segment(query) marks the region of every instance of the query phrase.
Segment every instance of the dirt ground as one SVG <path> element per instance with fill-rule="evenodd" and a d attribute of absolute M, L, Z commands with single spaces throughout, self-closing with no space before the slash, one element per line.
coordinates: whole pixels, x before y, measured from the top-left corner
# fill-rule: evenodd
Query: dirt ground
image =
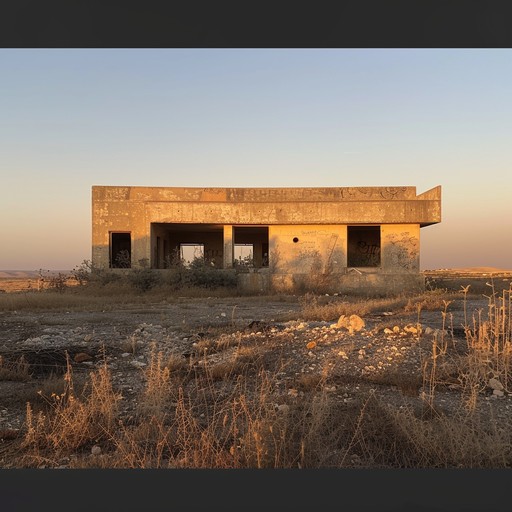
<path fill-rule="evenodd" d="M 420 406 L 424 397 L 422 366 L 431 353 L 433 340 L 442 336 L 457 350 L 465 350 L 463 297 L 447 305 L 447 316 L 439 310 L 417 312 L 379 311 L 363 317 L 364 327 L 352 331 L 337 324 L 337 319 L 326 321 L 306 321 L 301 319 L 301 304 L 298 297 L 246 297 L 212 298 L 178 298 L 174 303 L 136 304 L 113 307 L 106 302 L 104 311 L 42 311 L 36 310 L 0 311 L 0 354 L 4 366 L 13 365 L 22 358 L 29 366 L 30 378 L 23 380 L 0 380 L 0 468 L 16 467 L 13 450 L 24 429 L 27 401 L 37 405 L 38 393 L 52 375 L 59 379 L 65 370 L 68 356 L 75 376 L 83 377 L 106 361 L 112 373 L 114 386 L 123 394 L 122 418 L 130 418 L 136 408 L 136 398 L 143 385 L 143 373 L 155 348 L 167 357 L 176 356 L 196 364 L 217 365 L 235 357 L 236 350 L 217 351 L 209 355 L 196 353 L 197 343 L 204 338 L 237 337 L 241 346 L 268 346 L 268 365 L 279 369 L 275 400 L 276 407 L 286 400 L 300 399 L 306 381 L 320 377 L 325 390 L 347 405 L 371 393 L 398 408 L 410 405 Z M 479 396 L 479 406 L 484 417 L 509 426 L 512 418 L 512 392 L 497 396 L 489 386 Z M 446 412 L 461 407 L 460 390 L 446 385 L 436 389 L 436 405 Z M 484 295 L 474 295 L 466 302 L 466 315 L 470 317 L 487 308 L 488 300 Z M 324 297 L 323 303 L 342 301 L 342 297 Z M 411 379 L 403 379 L 404 375 L 416 376 Z M 66 467 L 66 461 L 57 464 Z"/>

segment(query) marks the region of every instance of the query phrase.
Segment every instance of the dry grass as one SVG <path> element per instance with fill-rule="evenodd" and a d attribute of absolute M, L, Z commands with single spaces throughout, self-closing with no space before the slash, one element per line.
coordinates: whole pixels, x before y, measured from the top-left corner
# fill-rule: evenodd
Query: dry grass
<path fill-rule="evenodd" d="M 26 381 L 30 380 L 31 376 L 30 371 L 30 365 L 26 361 L 23 355 L 19 357 L 16 361 L 12 362 L 7 362 L 1 354 L 0 357 L 0 380 L 7 381 Z"/>
<path fill-rule="evenodd" d="M 301 319 L 307 321 L 315 320 L 326 321 L 336 321 L 342 315 L 349 316 L 353 314 L 363 317 L 372 314 L 389 311 L 402 312 L 421 311 L 422 309 L 431 311 L 441 309 L 445 300 L 457 297 L 455 293 L 447 293 L 437 290 L 414 296 L 403 296 L 367 299 L 359 299 L 352 297 L 326 297 L 308 293 L 300 298 L 301 310 Z"/>
<path fill-rule="evenodd" d="M 164 356 L 161 351 L 157 351 L 153 343 L 149 365 L 144 372 L 145 386 L 141 401 L 139 403 L 139 408 L 140 414 L 157 418 L 162 418 L 165 416 L 171 397 L 170 368 L 164 364 Z"/>
<path fill-rule="evenodd" d="M 433 337 L 432 350 L 423 361 L 424 394 L 431 405 L 434 401 L 437 386 L 447 384 L 460 389 L 463 403 L 469 412 L 475 412 L 479 396 L 487 389 L 497 389 L 498 393 L 512 391 L 512 375 L 511 371 L 512 357 L 512 288 L 497 293 L 490 282 L 491 292 L 487 295 L 488 303 L 487 311 L 479 310 L 469 319 L 466 309 L 466 303 L 469 287 L 463 287 L 464 298 L 463 302 L 465 321 L 464 327 L 466 346 L 462 354 L 454 349 L 453 342 L 445 333 L 445 323 L 448 317 L 447 310 L 449 303 L 445 302 L 443 314 L 443 329 Z"/>
<path fill-rule="evenodd" d="M 463 409 L 457 411 L 451 415 L 447 415 L 427 406 L 423 409 L 415 410 L 411 407 L 394 409 L 379 401 L 371 394 L 361 408 L 350 443 L 350 450 L 346 453 L 351 455 L 361 467 L 378 468 L 501 468 L 510 467 L 512 452 L 512 432 L 508 425 L 504 428 L 488 427 L 489 423 Z"/>
<path fill-rule="evenodd" d="M 64 455 L 72 455 L 71 467 L 128 468 L 329 468 L 363 467 L 372 468 L 509 468 L 512 464 L 512 426 L 509 421 L 494 422 L 480 413 L 477 406 L 483 392 L 489 392 L 490 378 L 500 382 L 505 391 L 512 390 L 511 360 L 512 310 L 511 289 L 496 291 L 490 284 L 487 311 L 479 311 L 470 318 L 466 312 L 467 286 L 457 295 L 433 292 L 418 296 L 355 301 L 307 296 L 302 299 L 301 319 L 335 320 L 342 315 L 356 314 L 361 316 L 389 310 L 410 312 L 439 309 L 444 327 L 432 336 L 432 343 L 423 355 L 421 374 L 409 375 L 394 371 L 358 378 L 370 386 L 396 386 L 408 398 L 424 397 L 400 408 L 384 403 L 370 389 L 348 403 L 336 397 L 345 385 L 354 384 L 332 375 L 327 364 L 321 374 L 300 374 L 289 383 L 297 394 L 277 392 L 285 361 L 267 360 L 269 345 L 263 346 L 237 333 L 217 332 L 204 337 L 193 347 L 196 353 L 188 359 L 176 355 L 168 356 L 153 346 L 148 366 L 140 372 L 144 387 L 136 398 L 137 412 L 130 418 L 121 416 L 119 406 L 121 397 L 113 387 L 111 375 L 106 365 L 92 372 L 79 393 L 69 365 L 60 389 L 54 377 L 40 393 L 46 407 L 37 413 L 28 402 L 23 445 L 25 466 L 38 466 L 43 462 L 52 464 Z M 446 333 L 450 323 L 450 310 L 455 307 L 465 308 L 465 345 L 462 351 Z M 461 396 L 458 408 L 450 411 L 440 408 L 435 396 L 449 385 Z M 96 444 L 101 446 L 102 454 L 92 457 L 89 449 Z M 334 380 L 337 393 L 328 390 Z"/>
<path fill-rule="evenodd" d="M 25 463 L 30 466 L 56 460 L 64 454 L 76 453 L 71 467 L 138 468 L 254 468 L 385 467 L 415 468 L 432 467 L 508 467 L 512 461 L 512 428 L 491 428 L 467 408 L 461 407 L 455 414 L 447 415 L 425 402 L 422 409 L 407 408 L 396 409 L 380 402 L 371 391 L 364 400 L 345 405 L 325 391 L 325 376 L 300 376 L 295 384 L 303 394 L 300 400 L 288 399 L 276 404 L 274 396 L 274 376 L 261 367 L 248 379 L 241 364 L 239 371 L 207 365 L 185 386 L 174 380 L 161 352 L 154 350 L 148 368 L 144 370 L 145 386 L 138 401 L 140 405 L 135 421 L 125 425 L 117 415 L 118 395 L 113 391 L 108 370 L 103 368 L 91 374 L 91 385 L 81 397 L 74 396 L 71 373 L 65 376 L 66 388 L 62 394 L 48 397 L 48 413 L 35 416 L 27 405 L 27 430 L 24 441 L 26 452 Z M 407 392 L 410 386 L 416 390 L 419 382 L 407 381 L 396 375 L 388 378 Z M 98 456 L 85 455 L 80 449 L 100 443 L 104 452 Z M 244 357 L 257 357 L 257 351 L 245 352 Z"/>

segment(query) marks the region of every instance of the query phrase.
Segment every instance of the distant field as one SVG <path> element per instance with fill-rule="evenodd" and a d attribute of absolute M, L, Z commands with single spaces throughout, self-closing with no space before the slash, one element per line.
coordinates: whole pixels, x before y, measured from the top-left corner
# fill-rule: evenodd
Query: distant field
<path fill-rule="evenodd" d="M 15 270 L 5 270 L 0 272 L 0 292 L 17 292 L 31 290 L 36 290 L 40 289 L 42 284 L 40 281 L 39 271 Z M 53 271 L 44 272 L 44 276 L 48 277 L 52 275 L 57 275 L 60 273 L 66 275 L 70 275 L 70 270 L 57 270 Z"/>
<path fill-rule="evenodd" d="M 473 275 L 477 274 L 484 275 L 508 275 L 512 274 L 512 269 L 501 269 L 493 267 L 468 267 L 464 268 L 439 269 L 431 270 L 427 270 L 423 271 L 424 274 L 441 275 L 455 275 L 459 276 L 464 275 Z"/>
<path fill-rule="evenodd" d="M 422 272 L 425 277 L 427 289 L 442 289 L 448 291 L 461 291 L 469 286 L 469 293 L 475 294 L 479 294 L 487 296 L 494 292 L 501 293 L 505 290 L 509 290 L 512 285 L 512 270 L 499 269 L 491 267 L 474 267 L 470 268 L 427 270 Z"/>
<path fill-rule="evenodd" d="M 0 279 L 37 279 L 39 276 L 39 271 L 35 270 L 34 271 L 24 270 L 0 270 Z M 48 272 L 51 274 L 57 274 L 59 273 L 68 274 L 72 271 L 68 270 L 56 270 Z"/>

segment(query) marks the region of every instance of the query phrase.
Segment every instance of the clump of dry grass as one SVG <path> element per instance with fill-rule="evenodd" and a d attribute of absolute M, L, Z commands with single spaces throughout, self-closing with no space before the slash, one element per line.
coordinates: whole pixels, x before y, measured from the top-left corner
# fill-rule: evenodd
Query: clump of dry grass
<path fill-rule="evenodd" d="M 360 410 L 346 454 L 350 458 L 355 458 L 362 467 L 377 468 L 505 468 L 510 466 L 512 454 L 512 434 L 509 428 L 499 428 L 485 425 L 478 416 L 470 414 L 463 408 L 448 415 L 431 408 L 428 415 L 425 410 L 416 410 L 412 407 L 392 408 L 378 400 L 374 395 L 370 395 Z"/>
<path fill-rule="evenodd" d="M 9 381 L 26 381 L 30 380 L 31 376 L 30 371 L 30 366 L 22 354 L 15 362 L 7 362 L 1 354 L 0 356 L 0 380 Z"/>
<path fill-rule="evenodd" d="M 64 391 L 60 394 L 52 394 L 43 398 L 47 404 L 47 412 L 39 411 L 36 415 L 30 403 L 27 403 L 26 420 L 26 431 L 23 446 L 32 449 L 35 455 L 39 455 L 40 450 L 44 451 L 48 450 L 58 455 L 79 449 L 82 447 L 105 438 L 107 432 L 111 430 L 116 419 L 118 402 L 121 396 L 113 391 L 110 373 L 106 364 L 90 374 L 90 380 L 84 391 L 84 396 L 77 396 L 75 392 L 71 367 L 68 360 L 67 372 L 64 377 L 65 383 Z"/>
<path fill-rule="evenodd" d="M 211 337 L 205 337 L 194 344 L 195 351 L 199 354 L 209 354 L 221 352 L 231 348 L 240 346 L 241 340 L 241 333 L 229 333 L 221 332 L 217 338 Z"/>
<path fill-rule="evenodd" d="M 334 299 L 315 295 L 307 292 L 300 300 L 301 309 L 300 316 L 302 320 L 310 320 L 333 321 L 337 320 L 342 315 L 349 316 L 353 314 L 363 317 L 369 314 L 378 312 L 403 309 L 410 299 L 404 296 L 368 299 L 342 298 L 338 298 Z"/>
<path fill-rule="evenodd" d="M 154 343 L 151 349 L 149 365 L 144 371 L 145 387 L 143 392 L 142 399 L 139 403 L 139 408 L 140 412 L 147 416 L 162 417 L 166 414 L 168 405 L 171 398 L 171 393 L 170 370 L 168 365 L 164 364 L 164 357 L 163 352 L 157 351 Z"/>
<path fill-rule="evenodd" d="M 512 288 L 503 291 L 499 295 L 490 284 L 492 291 L 488 297 L 488 310 L 485 318 L 480 310 L 472 319 L 472 325 L 466 325 L 465 330 L 468 349 L 468 354 L 463 382 L 466 388 L 473 389 L 483 388 L 488 385 L 490 379 L 494 379 L 500 383 L 506 392 L 512 391 L 512 374 L 511 369 L 512 355 Z"/>
<path fill-rule="evenodd" d="M 467 296 L 469 292 L 469 286 L 463 287 L 462 291 L 464 296 L 463 304 L 465 321 L 464 328 L 466 345 L 464 353 L 453 351 L 453 340 L 446 335 L 447 309 L 450 302 L 444 301 L 444 310 L 442 311 L 443 325 L 439 333 L 434 334 L 431 353 L 423 360 L 424 393 L 430 404 L 434 402 L 435 390 L 438 385 L 449 384 L 460 389 L 463 402 L 468 411 L 475 412 L 478 399 L 482 392 L 491 389 L 490 383 L 493 378 L 497 392 L 507 392 L 512 389 L 512 298 L 512 288 L 497 293 L 490 282 L 492 292 L 487 296 L 488 302 L 487 312 L 480 310 L 474 313 L 470 321 L 467 312 Z"/>
<path fill-rule="evenodd" d="M 136 336 L 132 334 L 132 335 L 128 337 L 120 343 L 119 348 L 121 351 L 135 355 L 137 351 L 137 347 L 138 345 Z"/>
<path fill-rule="evenodd" d="M 443 310 L 446 302 L 450 302 L 454 299 L 460 296 L 460 293 L 454 292 L 449 292 L 439 289 L 433 289 L 435 290 L 428 291 L 423 294 L 409 298 L 404 308 L 404 311 L 409 312 L 419 311 L 423 310 L 428 311 L 432 311 Z"/>

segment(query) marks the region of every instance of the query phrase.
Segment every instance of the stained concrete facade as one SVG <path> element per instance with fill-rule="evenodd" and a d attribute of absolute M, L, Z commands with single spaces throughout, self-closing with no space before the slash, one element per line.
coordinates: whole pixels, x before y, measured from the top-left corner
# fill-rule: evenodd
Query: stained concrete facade
<path fill-rule="evenodd" d="M 188 251 L 195 251 L 213 266 L 231 271 L 237 270 L 240 288 L 250 291 L 302 291 L 321 288 L 326 291 L 342 293 L 390 292 L 423 288 L 424 284 L 420 271 L 420 228 L 441 222 L 441 186 L 435 187 L 417 196 L 415 187 L 243 188 L 197 188 L 93 186 L 92 191 L 92 261 L 94 266 L 107 268 L 148 266 L 157 269 L 167 268 Z"/>

